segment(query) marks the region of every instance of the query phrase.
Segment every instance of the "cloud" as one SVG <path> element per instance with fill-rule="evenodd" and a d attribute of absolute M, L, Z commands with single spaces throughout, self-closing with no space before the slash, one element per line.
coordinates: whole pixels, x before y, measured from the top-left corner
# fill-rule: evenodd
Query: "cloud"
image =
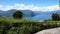
<path fill-rule="evenodd" d="M 35 7 L 31 10 L 38 11 L 52 11 L 59 10 L 59 5 L 54 5 L 54 6 L 42 7 Z"/>
<path fill-rule="evenodd" d="M 1 4 L 0 6 L 0 10 L 1 10 L 3 6 Z"/>
<path fill-rule="evenodd" d="M 5 5 L 0 5 L 0 10 L 8 10 L 12 9 L 23 10 L 27 10 L 38 11 L 52 11 L 59 10 L 59 5 L 50 6 L 44 7 L 40 7 L 32 5 L 34 4 L 29 5 L 19 4 L 15 4 L 13 5 L 9 5 L 3 6 Z"/>

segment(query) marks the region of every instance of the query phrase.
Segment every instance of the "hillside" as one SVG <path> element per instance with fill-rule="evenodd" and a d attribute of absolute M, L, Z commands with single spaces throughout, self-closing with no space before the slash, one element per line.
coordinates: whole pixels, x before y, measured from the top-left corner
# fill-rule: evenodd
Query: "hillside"
<path fill-rule="evenodd" d="M 23 14 L 23 18 L 25 18 L 35 20 L 46 20 L 51 19 L 51 17 L 52 13 L 58 12 L 56 13 L 60 14 L 60 10 L 53 11 L 49 12 L 50 11 L 45 12 L 41 11 L 37 11 L 25 10 L 20 10 Z M 4 11 L 0 10 L 0 14 L 4 16 L 5 17 L 12 17 L 13 13 L 17 10 L 14 9 L 10 9 L 12 10 Z"/>

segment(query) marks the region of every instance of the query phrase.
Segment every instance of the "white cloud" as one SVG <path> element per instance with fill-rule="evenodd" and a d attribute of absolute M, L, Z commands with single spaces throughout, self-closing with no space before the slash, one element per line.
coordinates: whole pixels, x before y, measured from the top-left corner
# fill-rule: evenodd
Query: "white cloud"
<path fill-rule="evenodd" d="M 13 5 L 9 6 L 11 5 L 5 5 L 7 6 L 0 5 L 0 10 L 7 10 L 14 9 L 23 10 L 27 10 L 38 11 L 52 11 L 59 10 L 59 5 L 50 6 L 46 7 L 42 7 L 34 6 L 33 4 L 29 5 L 19 4 L 15 4 Z"/>
<path fill-rule="evenodd" d="M 42 7 L 35 7 L 31 10 L 40 11 L 52 11 L 59 10 L 59 5 L 54 5 L 54 6 Z"/>
<path fill-rule="evenodd" d="M 24 6 L 24 4 L 15 4 L 15 6 Z"/>
<path fill-rule="evenodd" d="M 48 9 L 45 9 L 49 11 L 59 10 L 59 5 L 55 5 L 55 6 L 44 7 Z"/>
<path fill-rule="evenodd" d="M 3 6 L 1 4 L 0 6 L 0 10 L 1 10 Z"/>

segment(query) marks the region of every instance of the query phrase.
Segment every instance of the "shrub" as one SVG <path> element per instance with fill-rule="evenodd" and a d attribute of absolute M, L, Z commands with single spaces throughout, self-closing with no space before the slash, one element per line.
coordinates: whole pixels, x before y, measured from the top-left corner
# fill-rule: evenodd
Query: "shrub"
<path fill-rule="evenodd" d="M 53 13 L 52 16 L 52 20 L 58 21 L 59 19 L 60 21 L 60 17 L 57 13 Z"/>
<path fill-rule="evenodd" d="M 21 19 L 22 17 L 22 12 L 18 10 L 13 14 L 14 19 L 15 18 Z"/>
<path fill-rule="evenodd" d="M 60 27 L 60 21 L 46 21 L 47 24 L 48 22 L 48 26 L 41 25 L 43 24 L 40 22 L 35 22 L 31 20 L 22 19 L 18 19 L 6 18 L 0 18 L 0 34 L 2 33 L 3 34 L 33 34 L 44 29 L 55 28 L 56 27 Z"/>

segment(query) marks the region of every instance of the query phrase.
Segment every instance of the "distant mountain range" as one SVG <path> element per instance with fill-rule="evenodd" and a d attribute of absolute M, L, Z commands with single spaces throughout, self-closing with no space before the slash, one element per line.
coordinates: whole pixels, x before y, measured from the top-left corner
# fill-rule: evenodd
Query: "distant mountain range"
<path fill-rule="evenodd" d="M 60 10 L 53 11 L 49 12 L 50 11 L 45 12 L 41 11 L 37 11 L 25 10 L 19 10 L 23 13 L 23 17 L 28 19 L 37 20 L 46 20 L 51 19 L 51 17 L 52 13 L 58 12 L 56 13 L 60 14 Z M 0 14 L 4 16 L 5 17 L 12 17 L 13 13 L 17 10 L 14 9 L 10 9 L 12 10 L 4 11 L 0 10 Z"/>

